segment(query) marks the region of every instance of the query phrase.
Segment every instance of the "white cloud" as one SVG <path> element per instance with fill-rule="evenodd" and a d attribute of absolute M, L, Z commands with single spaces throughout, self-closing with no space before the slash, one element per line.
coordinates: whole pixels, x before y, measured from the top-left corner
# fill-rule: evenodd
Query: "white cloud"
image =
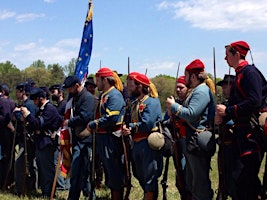
<path fill-rule="evenodd" d="M 46 64 L 50 64 L 59 63 L 64 64 L 62 63 L 67 63 L 73 58 L 77 57 L 77 51 L 72 50 L 63 48 L 55 47 L 46 47 L 42 46 L 37 48 L 35 49 L 37 50 L 30 51 L 26 54 L 28 54 L 29 61 L 33 61 L 39 59 L 45 61 Z"/>
<path fill-rule="evenodd" d="M 259 30 L 263 29 L 267 29 L 267 7 L 266 0 L 234 0 L 236 1 L 230 0 L 187 0 L 181 1 L 172 2 L 174 1 L 163 1 L 156 6 L 160 10 L 170 10 L 174 14 L 173 19 L 182 18 L 191 23 L 193 27 L 196 27 L 208 30 L 240 30 L 245 31 L 253 29 L 258 29 Z"/>
<path fill-rule="evenodd" d="M 17 51 L 21 51 L 30 50 L 36 47 L 36 44 L 34 43 L 30 43 L 26 44 L 21 44 L 14 47 L 14 50 Z"/>
<path fill-rule="evenodd" d="M 55 0 L 44 0 L 45 3 L 51 3 L 55 2 Z"/>
<path fill-rule="evenodd" d="M 16 19 L 17 22 L 31 21 L 36 19 L 37 18 L 41 18 L 45 16 L 46 15 L 42 13 L 38 14 L 32 13 L 28 13 L 26 14 L 22 14 L 17 16 Z"/>
<path fill-rule="evenodd" d="M 55 45 L 59 47 L 76 47 L 80 44 L 81 40 L 81 39 L 76 38 L 74 39 L 65 39 L 58 41 Z"/>
<path fill-rule="evenodd" d="M 5 10 L 2 10 L 4 11 L 0 11 L 0 20 L 4 20 L 15 16 L 17 14 L 14 12 L 9 11 Z"/>
<path fill-rule="evenodd" d="M 63 39 L 54 43 L 49 46 L 45 43 L 47 42 L 42 39 L 33 42 L 21 44 L 16 45 L 13 49 L 14 51 L 11 50 L 9 51 L 2 50 L 8 46 L 4 47 L 2 43 L 0 46 L 0 52 L 2 56 L 6 60 L 0 60 L 0 62 L 4 62 L 7 60 L 9 60 L 16 65 L 19 69 L 23 69 L 30 66 L 31 63 L 39 59 L 44 61 L 46 65 L 51 64 L 58 63 L 63 66 L 69 63 L 70 60 L 77 57 L 80 44 L 80 39 L 76 38 L 72 39 Z"/>
<path fill-rule="evenodd" d="M 10 44 L 10 41 L 2 40 L 0 40 L 0 48 L 2 48 Z"/>
<path fill-rule="evenodd" d="M 144 63 L 140 66 L 140 70 L 138 70 L 144 74 L 147 69 L 147 74 L 149 77 L 153 77 L 157 75 L 162 74 L 174 76 L 177 76 L 173 74 L 176 73 L 177 67 L 177 63 L 169 61 L 156 61 L 152 62 L 148 61 L 150 62 Z"/>

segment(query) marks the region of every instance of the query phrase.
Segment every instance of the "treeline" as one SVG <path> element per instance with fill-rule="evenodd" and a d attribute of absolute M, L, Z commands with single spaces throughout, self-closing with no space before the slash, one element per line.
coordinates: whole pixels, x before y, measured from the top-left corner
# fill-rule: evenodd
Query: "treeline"
<path fill-rule="evenodd" d="M 74 74 L 74 71 L 76 63 L 76 59 L 72 58 L 68 65 L 62 66 L 58 64 L 51 64 L 45 65 L 44 61 L 40 60 L 35 61 L 28 67 L 23 70 L 18 69 L 16 66 L 9 61 L 7 61 L 4 63 L 0 63 L 0 82 L 8 85 L 11 90 L 11 95 L 10 93 L 11 98 L 15 99 L 15 86 L 19 83 L 25 81 L 29 79 L 33 80 L 38 86 L 46 86 L 48 87 L 54 84 L 58 84 L 63 83 L 66 76 Z M 175 81 L 176 77 L 173 77 L 165 75 L 159 75 L 150 79 L 155 85 L 158 91 L 161 104 L 163 111 L 165 108 L 165 102 L 167 97 L 171 95 L 175 95 Z M 121 81 L 125 83 L 126 81 L 127 73 L 121 77 Z M 221 94 L 221 90 L 222 89 L 218 88 L 218 94 Z M 217 82 L 221 80 L 221 78 L 217 78 Z M 208 75 L 212 78 L 214 77 L 211 74 Z M 94 74 L 89 75 L 94 77 Z"/>

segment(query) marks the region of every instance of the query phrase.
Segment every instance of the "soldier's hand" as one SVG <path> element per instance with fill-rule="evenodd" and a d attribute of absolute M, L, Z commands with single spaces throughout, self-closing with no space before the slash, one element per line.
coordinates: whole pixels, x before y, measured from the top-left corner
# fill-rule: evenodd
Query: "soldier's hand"
<path fill-rule="evenodd" d="M 127 136 L 131 134 L 131 127 L 127 128 L 126 125 L 123 125 L 122 134 L 125 136 Z"/>
<path fill-rule="evenodd" d="M 25 119 L 30 113 L 30 111 L 25 107 L 21 107 L 20 109 L 23 116 Z"/>
<path fill-rule="evenodd" d="M 63 122 L 63 126 L 67 126 L 68 128 L 68 120 L 64 120 Z"/>
<path fill-rule="evenodd" d="M 171 97 L 167 97 L 166 104 L 167 102 L 167 107 L 170 108 L 175 102 L 175 100 L 173 96 L 169 96 Z"/>
<path fill-rule="evenodd" d="M 11 131 L 13 134 L 15 132 L 15 128 L 13 124 L 11 123 L 13 122 L 9 122 L 7 126 Z"/>
<path fill-rule="evenodd" d="M 226 111 L 226 106 L 221 104 L 220 104 L 216 106 L 216 114 L 222 116 L 226 116 L 225 109 Z"/>
<path fill-rule="evenodd" d="M 78 134 L 77 135 L 78 137 L 83 138 L 87 137 L 91 134 L 91 130 L 89 126 L 86 127 L 88 128 L 86 128 L 81 132 Z"/>

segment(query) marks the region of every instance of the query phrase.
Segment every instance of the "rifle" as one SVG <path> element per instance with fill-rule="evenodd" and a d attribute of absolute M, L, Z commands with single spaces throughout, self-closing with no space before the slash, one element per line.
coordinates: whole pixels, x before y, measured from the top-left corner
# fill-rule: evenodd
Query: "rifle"
<path fill-rule="evenodd" d="M 50 200 L 52 200 L 54 197 L 55 190 L 56 186 L 57 178 L 58 178 L 58 174 L 60 166 L 61 160 L 61 151 L 59 150 L 57 163 L 56 168 L 56 169 L 53 182 L 52 188 L 50 196 Z"/>
<path fill-rule="evenodd" d="M 219 124 L 221 125 L 218 125 L 219 142 L 218 143 L 219 147 L 218 156 L 218 161 L 217 159 L 218 167 L 219 179 L 218 190 L 216 198 L 216 200 L 226 200 L 227 198 L 227 196 L 225 188 L 225 179 L 224 174 L 225 176 L 224 169 L 224 157 L 225 157 L 224 153 L 224 149 L 225 131 L 225 127 L 223 124 Z M 217 92 L 216 81 L 216 67 L 215 52 L 215 48 L 213 48 L 213 52 L 214 70 L 214 74 L 215 92 L 215 96 L 217 99 L 217 104 L 220 104 L 221 102 L 221 96 L 219 96 Z M 230 82 L 230 78 L 229 77 L 228 86 L 229 87 Z M 214 125 L 214 129 L 212 130 L 215 130 L 215 122 Z M 230 75 L 230 70 L 229 73 Z"/>
<path fill-rule="evenodd" d="M 179 138 L 177 133 L 176 132 L 175 120 L 176 116 L 174 115 L 171 116 L 172 120 L 172 136 L 174 140 L 173 148 L 174 150 L 174 157 L 173 157 L 175 169 L 176 171 L 176 186 L 180 194 L 182 200 L 186 199 L 186 194 L 184 177 L 182 169 L 181 158 L 182 160 L 182 155 L 180 151 L 179 142 Z M 176 93 L 176 89 L 177 85 L 176 80 L 177 82 L 179 72 L 180 62 L 177 69 L 177 71 L 175 85 L 174 90 L 174 94 Z"/>
<path fill-rule="evenodd" d="M 28 122 L 23 122 L 23 130 L 24 146 L 24 171 L 23 188 L 23 195 L 24 197 L 27 193 L 27 181 L 29 174 L 29 167 L 28 158 L 27 141 L 27 135 L 28 133 L 26 129 L 27 123 Z"/>
<path fill-rule="evenodd" d="M 129 138 L 126 139 L 125 136 L 122 135 L 122 141 L 124 154 L 125 162 L 126 177 L 126 181 L 125 186 L 126 184 L 126 190 L 124 198 L 124 200 L 129 200 L 130 191 L 132 186 L 131 181 L 130 165 L 130 161 L 128 156 L 130 153 L 130 151 L 129 146 L 130 146 L 129 142 Z"/>
<path fill-rule="evenodd" d="M 225 176 L 224 169 L 224 149 L 225 131 L 225 126 L 221 124 L 220 124 L 218 128 L 219 139 L 219 143 L 218 160 L 218 165 L 219 181 L 218 190 L 216 200 L 225 200 L 227 199 L 227 195 L 225 189 L 225 179 L 224 174 Z"/>
<path fill-rule="evenodd" d="M 7 172 L 4 183 L 2 188 L 4 191 L 7 187 L 9 177 L 11 170 L 12 172 L 12 167 L 14 162 L 13 158 L 14 160 L 14 153 L 15 149 L 16 137 L 17 124 L 17 120 L 16 119 L 15 126 L 15 132 L 13 133 L 14 135 L 13 134 L 12 147 L 11 154 L 9 164 L 8 162 L 8 167 Z"/>
<path fill-rule="evenodd" d="M 175 120 L 176 116 L 172 114 L 171 119 L 171 125 L 170 129 L 172 130 L 171 133 L 173 140 L 173 159 L 176 172 L 176 186 L 181 196 L 181 200 L 185 199 L 186 192 L 185 191 L 185 186 L 184 179 L 182 171 L 181 160 L 182 156 L 180 151 L 179 153 L 179 149 L 178 136 L 176 132 Z M 163 200 L 166 200 L 167 198 L 166 191 L 168 186 L 167 183 L 167 176 L 169 164 L 169 158 L 167 157 L 165 161 L 165 167 L 163 175 L 163 178 L 161 182 L 163 191 Z M 180 64 L 179 62 L 177 69 L 176 77 L 175 81 L 174 94 L 173 96 L 175 96 L 177 88 L 177 81 L 179 72 Z"/>
<path fill-rule="evenodd" d="M 132 185 L 131 182 L 131 173 L 130 164 L 131 158 L 130 160 L 131 148 L 131 140 L 130 136 L 126 136 L 122 135 L 122 140 L 124 155 L 125 161 L 126 179 L 125 185 L 126 187 L 126 191 L 125 193 L 124 200 L 129 200 L 129 197 Z M 127 103 L 126 110 L 126 114 L 125 119 L 126 117 L 125 123 L 126 127 L 129 127 L 129 123 L 130 117 L 129 113 L 130 111 L 130 99 L 128 99 L 126 105 Z"/>
<path fill-rule="evenodd" d="M 24 197 L 27 193 L 27 182 L 29 175 L 29 167 L 28 156 L 27 143 L 28 137 L 27 139 L 28 133 L 28 132 L 26 128 L 26 127 L 28 123 L 28 121 L 27 123 L 25 118 L 23 122 L 23 134 L 24 150 L 24 168 L 23 185 L 22 194 Z M 20 101 L 18 106 L 20 107 L 24 105 L 24 100 Z M 25 76 L 25 81 L 26 79 L 26 74 Z"/>
<path fill-rule="evenodd" d="M 92 200 L 94 199 L 94 190 L 96 185 L 95 174 L 95 164 L 96 148 L 96 135 L 95 130 L 92 130 L 92 155 L 91 170 L 91 186 L 90 195 L 89 199 Z"/>
<path fill-rule="evenodd" d="M 131 140 L 130 136 L 126 136 L 126 137 L 122 135 L 122 141 L 124 153 L 125 161 L 126 179 L 126 184 L 125 182 L 126 190 L 124 200 L 129 200 L 129 197 L 132 185 L 131 182 L 131 177 L 130 160 L 130 156 L 129 156 L 131 152 L 131 146 L 130 144 Z M 126 101 L 126 111 L 124 120 L 125 122 L 126 127 L 129 127 L 130 117 L 131 100 L 128 98 Z M 128 76 L 130 72 L 130 59 L 128 56 Z"/>
<path fill-rule="evenodd" d="M 163 176 L 163 180 L 162 178 L 161 183 L 163 191 L 163 198 L 161 199 L 166 200 L 167 200 L 167 192 L 166 194 L 167 190 L 167 186 L 168 188 L 167 181 L 168 174 L 169 164 L 169 158 L 171 157 L 167 157 L 165 162 L 165 166 Z"/>
<path fill-rule="evenodd" d="M 176 95 L 177 87 L 177 83 L 176 82 L 178 78 L 180 65 L 180 61 L 177 68 L 177 69 L 175 82 L 173 94 L 174 94 L 174 97 Z"/>
<path fill-rule="evenodd" d="M 175 115 L 172 115 L 173 120 L 172 123 L 172 130 L 173 128 L 172 134 L 174 141 L 173 147 L 174 153 L 174 157 L 173 157 L 175 169 L 176 171 L 176 186 L 180 194 L 182 200 L 185 200 L 186 198 L 186 193 L 184 177 L 183 173 L 182 166 L 181 162 L 182 156 L 181 152 L 179 151 L 180 149 L 179 144 L 179 140 L 178 133 L 176 133 L 175 119 Z"/>

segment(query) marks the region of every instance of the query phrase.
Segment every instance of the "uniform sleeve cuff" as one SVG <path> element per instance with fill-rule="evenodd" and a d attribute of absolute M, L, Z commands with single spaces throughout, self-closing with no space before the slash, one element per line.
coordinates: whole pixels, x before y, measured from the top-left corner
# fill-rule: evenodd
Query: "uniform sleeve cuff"
<path fill-rule="evenodd" d="M 30 111 L 27 110 L 27 111 L 23 113 L 23 117 L 26 118 L 27 118 L 28 115 L 30 115 Z"/>

